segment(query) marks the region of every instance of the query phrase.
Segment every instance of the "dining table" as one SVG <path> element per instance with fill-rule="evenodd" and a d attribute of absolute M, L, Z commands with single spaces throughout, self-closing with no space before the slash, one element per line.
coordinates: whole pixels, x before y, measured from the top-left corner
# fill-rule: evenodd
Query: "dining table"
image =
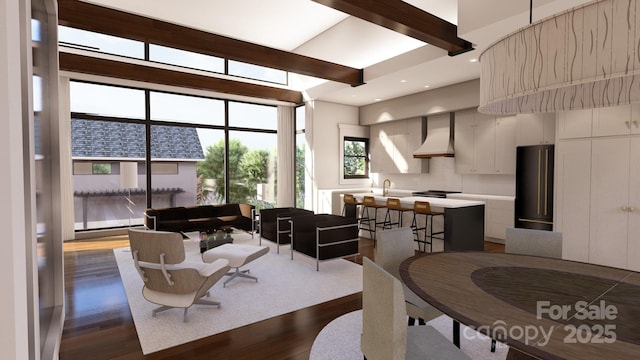
<path fill-rule="evenodd" d="M 640 272 L 581 262 L 525 255 L 483 252 L 442 252 L 431 254 L 420 254 L 407 259 L 400 264 L 401 280 L 417 295 L 456 321 L 469 327 L 460 334 L 462 342 L 481 333 L 509 346 L 508 359 L 532 358 L 547 359 L 640 359 Z"/>

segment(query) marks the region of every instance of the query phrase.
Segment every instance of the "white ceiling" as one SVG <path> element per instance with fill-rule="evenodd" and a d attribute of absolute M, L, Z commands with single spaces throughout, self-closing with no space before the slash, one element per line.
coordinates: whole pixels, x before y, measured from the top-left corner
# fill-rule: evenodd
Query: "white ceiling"
<path fill-rule="evenodd" d="M 458 36 L 475 44 L 476 50 L 450 58 L 445 51 L 409 37 L 347 15 L 309 0 L 135 0 L 85 0 L 93 3 L 250 42 L 358 68 L 364 68 L 365 85 L 353 88 L 348 85 L 300 76 L 291 79 L 291 86 L 304 92 L 307 98 L 359 106 L 478 78 L 480 63 L 469 61 L 479 57 L 483 49 L 499 38 L 529 23 L 529 0 L 404 0 L 411 4 L 459 26 Z M 588 1 L 584 0 L 534 0 L 534 21 Z"/>

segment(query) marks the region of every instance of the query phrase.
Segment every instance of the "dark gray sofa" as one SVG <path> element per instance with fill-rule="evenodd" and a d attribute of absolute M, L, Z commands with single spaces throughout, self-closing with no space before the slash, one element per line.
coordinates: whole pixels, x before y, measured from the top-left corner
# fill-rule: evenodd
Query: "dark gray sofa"
<path fill-rule="evenodd" d="M 145 226 L 150 229 L 154 230 L 179 232 L 198 231 L 207 231 L 207 232 L 227 226 L 248 231 L 252 231 L 252 213 L 253 205 L 245 204 L 221 204 L 217 205 L 206 205 L 186 207 L 175 207 L 154 209 L 150 208 L 145 211 Z"/>

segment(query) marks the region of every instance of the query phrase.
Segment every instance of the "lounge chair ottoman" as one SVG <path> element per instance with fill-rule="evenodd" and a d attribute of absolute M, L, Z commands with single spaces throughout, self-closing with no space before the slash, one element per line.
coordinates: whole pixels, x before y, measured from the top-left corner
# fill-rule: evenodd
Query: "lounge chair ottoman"
<path fill-rule="evenodd" d="M 235 270 L 225 274 L 231 276 L 223 284 L 225 287 L 228 282 L 237 277 L 242 277 L 257 280 L 258 278 L 247 274 L 250 270 L 240 270 L 241 267 L 268 253 L 270 247 L 264 246 L 237 244 L 225 244 L 206 251 L 202 255 L 203 262 L 211 263 L 219 259 L 224 259 L 228 260 L 228 265 Z"/>

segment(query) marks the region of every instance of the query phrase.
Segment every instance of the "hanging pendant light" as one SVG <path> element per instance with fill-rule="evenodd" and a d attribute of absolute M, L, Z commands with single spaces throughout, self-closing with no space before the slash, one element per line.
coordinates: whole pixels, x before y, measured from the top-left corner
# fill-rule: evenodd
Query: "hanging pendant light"
<path fill-rule="evenodd" d="M 640 101 L 640 4 L 638 0 L 601 0 L 582 5 L 531 24 L 495 42 L 481 54 L 480 99 L 479 112 L 491 114 L 507 114 L 549 112 L 622 105 Z"/>

